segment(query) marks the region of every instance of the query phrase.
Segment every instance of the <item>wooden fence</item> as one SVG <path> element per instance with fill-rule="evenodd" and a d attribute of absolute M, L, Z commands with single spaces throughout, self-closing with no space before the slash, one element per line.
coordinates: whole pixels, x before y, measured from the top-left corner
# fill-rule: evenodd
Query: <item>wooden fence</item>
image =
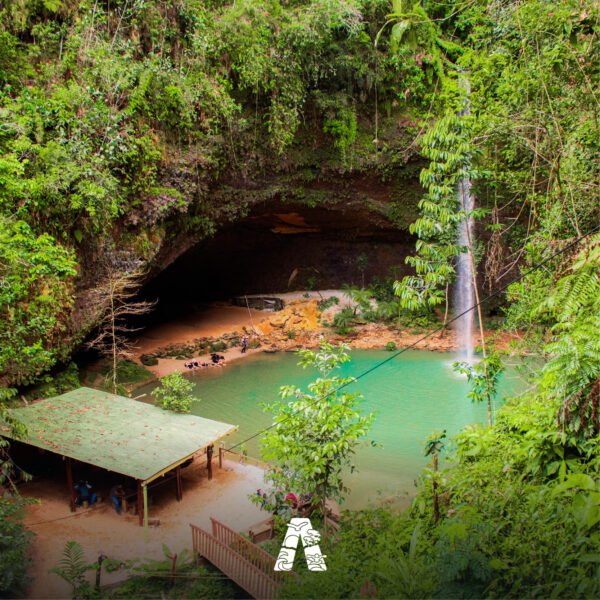
<path fill-rule="evenodd" d="M 197 558 L 202 557 L 209 561 L 254 598 L 268 600 L 275 597 L 277 589 L 287 574 L 283 572 L 274 572 L 275 558 L 236 532 L 215 519 L 211 518 L 212 534 L 191 524 L 194 554 Z"/>

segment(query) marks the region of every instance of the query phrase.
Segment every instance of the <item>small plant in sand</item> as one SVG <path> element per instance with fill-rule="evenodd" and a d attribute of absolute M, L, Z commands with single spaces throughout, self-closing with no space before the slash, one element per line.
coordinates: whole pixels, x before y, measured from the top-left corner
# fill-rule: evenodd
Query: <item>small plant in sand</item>
<path fill-rule="evenodd" d="M 160 387 L 155 390 L 154 395 L 158 403 L 163 409 L 181 413 L 185 413 L 190 412 L 192 403 L 198 400 L 191 394 L 195 386 L 183 377 L 181 373 L 175 372 L 160 379 Z"/>

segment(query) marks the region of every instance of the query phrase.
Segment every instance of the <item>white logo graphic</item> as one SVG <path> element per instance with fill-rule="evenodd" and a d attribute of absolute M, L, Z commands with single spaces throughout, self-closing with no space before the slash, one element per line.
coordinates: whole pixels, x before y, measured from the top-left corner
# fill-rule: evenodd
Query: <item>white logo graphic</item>
<path fill-rule="evenodd" d="M 292 571 L 294 560 L 299 540 L 301 538 L 308 567 L 309 571 L 326 571 L 325 558 L 322 554 L 318 544 L 320 540 L 320 534 L 317 530 L 313 529 L 310 519 L 306 518 L 292 518 L 289 523 L 287 531 L 274 568 L 275 571 Z"/>

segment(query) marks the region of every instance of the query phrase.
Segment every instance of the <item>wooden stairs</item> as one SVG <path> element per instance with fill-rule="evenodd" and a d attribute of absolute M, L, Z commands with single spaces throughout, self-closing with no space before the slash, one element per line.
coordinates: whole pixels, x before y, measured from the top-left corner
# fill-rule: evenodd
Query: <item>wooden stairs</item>
<path fill-rule="evenodd" d="M 274 571 L 276 559 L 262 549 L 216 519 L 211 518 L 212 532 L 210 533 L 192 524 L 193 551 L 197 559 L 202 558 L 206 559 L 254 598 L 270 600 L 276 596 L 277 589 L 289 574 L 284 572 Z"/>

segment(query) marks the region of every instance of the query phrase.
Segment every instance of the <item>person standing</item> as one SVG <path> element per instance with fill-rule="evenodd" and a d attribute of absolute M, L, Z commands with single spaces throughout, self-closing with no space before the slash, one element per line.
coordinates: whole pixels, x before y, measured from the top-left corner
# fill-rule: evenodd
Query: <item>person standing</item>
<path fill-rule="evenodd" d="M 122 500 L 125 495 L 123 487 L 120 483 L 111 488 L 110 493 L 110 498 L 117 514 L 121 514 L 122 507 L 121 506 Z"/>
<path fill-rule="evenodd" d="M 244 353 L 247 351 L 248 347 L 248 340 L 247 336 L 244 335 L 242 338 L 241 343 L 241 352 Z"/>

